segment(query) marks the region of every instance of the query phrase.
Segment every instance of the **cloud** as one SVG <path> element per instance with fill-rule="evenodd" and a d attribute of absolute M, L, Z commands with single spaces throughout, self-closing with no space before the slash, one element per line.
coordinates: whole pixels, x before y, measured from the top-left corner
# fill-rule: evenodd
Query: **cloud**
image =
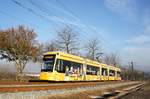
<path fill-rule="evenodd" d="M 146 71 L 150 71 L 150 60 L 149 62 L 150 56 L 148 55 L 150 52 L 150 47 L 136 47 L 130 46 L 132 47 L 127 47 L 123 48 L 122 52 L 124 57 L 124 62 L 128 63 L 130 61 L 134 61 L 135 62 L 135 66 L 133 66 L 137 69 L 143 70 Z"/>
<path fill-rule="evenodd" d="M 69 10 L 65 7 L 66 8 L 62 7 L 61 7 L 57 5 L 53 6 L 55 5 L 51 5 L 51 6 L 48 7 L 50 7 L 54 10 L 55 10 L 54 14 L 52 16 L 48 16 L 49 19 L 53 22 L 61 26 L 64 25 L 70 25 L 74 27 L 76 27 L 76 29 L 80 30 L 80 34 L 86 39 L 88 38 L 87 33 L 89 34 L 97 32 L 94 28 L 84 23 L 73 11 Z M 45 4 L 46 5 L 48 6 L 49 5 Z"/>
<path fill-rule="evenodd" d="M 69 25 L 75 27 L 75 28 L 80 34 L 82 38 L 83 40 L 84 38 L 84 42 L 85 41 L 89 39 L 89 37 L 93 36 L 94 33 L 98 33 L 96 34 L 101 35 L 99 31 L 98 31 L 94 28 L 93 27 L 95 26 L 89 25 L 91 26 L 83 24 L 82 22 L 74 21 L 71 20 L 64 17 L 53 16 L 48 18 L 50 19 L 50 20 L 56 23 L 58 23 L 62 26 L 63 25 Z"/>
<path fill-rule="evenodd" d="M 148 9 L 146 9 L 143 15 L 143 20 L 142 18 L 143 22 L 142 24 L 144 28 L 143 32 L 150 35 L 150 10 Z"/>
<path fill-rule="evenodd" d="M 139 4 L 137 3 L 141 3 L 139 1 L 131 0 L 105 0 L 104 3 L 105 6 L 111 11 L 117 15 L 118 15 L 122 18 L 127 19 L 127 21 L 132 22 L 132 24 L 136 25 L 141 28 L 137 29 L 142 32 L 138 32 L 138 31 L 131 37 L 127 39 L 123 46 L 120 50 L 121 55 L 123 64 L 128 64 L 128 62 L 133 61 L 136 63 L 135 66 L 136 69 L 142 69 L 140 70 L 150 71 L 150 54 L 149 56 L 150 50 L 150 19 L 149 21 L 150 16 L 150 12 L 149 8 L 144 7 L 144 9 L 139 7 Z"/>
<path fill-rule="evenodd" d="M 66 9 L 68 8 L 63 4 L 59 2 L 56 2 L 60 4 L 55 4 L 48 1 L 44 2 L 43 1 L 39 1 L 39 3 L 43 3 L 43 5 L 39 5 L 42 7 L 38 9 L 42 9 L 42 13 L 45 13 L 46 16 L 43 16 L 49 19 L 51 21 L 57 24 L 58 25 L 66 24 L 67 26 L 67 24 L 76 26 L 81 27 L 85 26 L 84 25 L 81 21 L 76 15 L 75 17 L 75 14 L 68 9 L 70 8 Z"/>
<path fill-rule="evenodd" d="M 52 16 L 54 17 L 50 17 L 51 20 L 62 23 L 67 25 L 68 24 L 79 27 L 85 27 L 85 25 L 79 22 L 74 21 L 67 19 L 64 17 Z"/>
<path fill-rule="evenodd" d="M 71 12 L 59 7 L 55 6 L 52 7 L 57 10 L 59 12 L 63 14 L 66 14 L 69 18 L 70 16 L 73 20 L 78 21 L 82 21 L 80 19 Z"/>
<path fill-rule="evenodd" d="M 150 35 L 144 34 L 142 34 L 129 40 L 126 41 L 130 44 L 138 45 L 142 45 L 149 44 L 150 42 Z"/>
<path fill-rule="evenodd" d="M 136 46 L 141 45 L 150 44 L 150 19 L 149 21 L 150 15 L 150 11 L 146 9 L 146 10 L 143 11 L 143 14 L 141 18 L 141 22 L 139 24 L 141 28 L 141 32 L 142 31 L 138 36 L 135 36 L 131 38 L 128 40 L 127 39 L 128 44 L 130 44 Z"/>
<path fill-rule="evenodd" d="M 110 10 L 116 13 L 117 14 L 118 14 L 129 19 L 131 18 L 134 19 L 135 18 L 136 8 L 136 4 L 134 0 L 105 0 L 104 3 L 105 6 Z"/>
<path fill-rule="evenodd" d="M 126 58 L 127 58 L 136 62 L 138 62 L 144 65 L 146 65 L 150 64 L 150 60 L 149 62 L 150 56 L 148 55 L 150 52 L 150 47 L 137 47 L 129 46 L 131 47 L 127 47 L 123 48 L 124 53 L 126 54 Z"/>
<path fill-rule="evenodd" d="M 58 0 L 56 4 L 52 3 L 48 3 L 48 1 L 43 3 L 43 7 L 45 8 L 49 8 L 50 9 L 46 9 L 46 13 L 47 11 L 49 12 L 53 12 L 45 17 L 47 18 L 51 21 L 55 23 L 57 25 L 61 27 L 61 26 L 65 25 L 69 25 L 73 27 L 75 27 L 75 28 L 79 33 L 80 31 L 80 34 L 82 38 L 82 39 L 86 40 L 90 39 L 88 38 L 94 35 L 92 34 L 96 34 L 95 33 L 99 35 L 101 37 L 102 37 L 101 34 L 102 34 L 99 29 L 98 30 L 95 26 L 89 25 L 87 25 L 86 22 L 82 21 L 78 15 L 71 10 L 71 9 L 67 7 L 68 6 L 62 3 L 64 2 L 61 2 Z M 42 1 L 41 2 L 42 4 Z"/>
<path fill-rule="evenodd" d="M 149 19 L 150 15 L 150 11 L 148 10 L 144 10 L 142 15 L 141 18 L 141 22 L 139 24 L 141 31 L 141 33 L 137 33 L 140 35 L 136 35 L 132 37 L 127 40 L 127 46 L 125 46 L 122 50 L 123 59 L 125 59 L 125 62 L 128 63 L 130 61 L 134 61 L 136 63 L 135 68 L 140 70 L 149 71 L 150 71 L 150 54 L 149 56 L 150 50 L 150 21 Z"/>

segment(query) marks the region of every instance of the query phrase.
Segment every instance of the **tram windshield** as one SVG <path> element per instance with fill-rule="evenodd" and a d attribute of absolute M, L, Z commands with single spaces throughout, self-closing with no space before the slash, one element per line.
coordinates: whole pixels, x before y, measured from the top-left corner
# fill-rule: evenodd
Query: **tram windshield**
<path fill-rule="evenodd" d="M 43 59 L 44 63 L 44 65 L 42 67 L 41 71 L 48 72 L 52 72 L 53 70 L 55 59 L 55 55 L 45 55 Z"/>

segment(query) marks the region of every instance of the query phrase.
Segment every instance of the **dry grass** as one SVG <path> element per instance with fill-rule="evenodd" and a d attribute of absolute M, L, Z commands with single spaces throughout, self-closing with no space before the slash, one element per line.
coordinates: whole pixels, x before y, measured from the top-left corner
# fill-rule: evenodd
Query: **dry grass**
<path fill-rule="evenodd" d="M 10 72 L 9 70 L 2 68 L 0 68 L 0 82 L 16 82 L 16 76 L 15 72 Z M 38 77 L 24 76 L 22 76 L 21 79 L 22 79 L 21 82 L 28 82 L 30 80 L 37 80 L 38 78 Z"/>
<path fill-rule="evenodd" d="M 22 82 L 28 82 L 30 80 L 38 80 L 39 78 L 38 77 L 28 76 L 23 76 L 22 78 Z"/>
<path fill-rule="evenodd" d="M 3 81 L 15 81 L 15 73 L 11 72 L 7 71 L 9 70 L 4 69 L 0 69 L 0 79 L 1 83 Z"/>

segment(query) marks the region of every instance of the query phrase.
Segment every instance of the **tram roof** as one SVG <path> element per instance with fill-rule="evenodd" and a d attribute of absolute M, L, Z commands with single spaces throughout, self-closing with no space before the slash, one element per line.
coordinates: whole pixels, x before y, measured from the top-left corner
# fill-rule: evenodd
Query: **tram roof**
<path fill-rule="evenodd" d="M 87 66 L 88 65 L 100 66 L 101 65 L 103 67 L 110 68 L 114 70 L 114 69 L 118 69 L 116 70 L 120 71 L 120 68 L 110 65 L 102 63 L 100 63 L 96 61 L 88 59 L 78 56 L 71 54 L 66 53 L 61 51 L 52 51 L 44 53 L 44 55 L 51 55 L 55 54 L 60 56 L 61 57 L 65 57 L 71 60 L 74 59 L 72 60 L 85 61 L 82 63 L 86 62 Z M 81 63 L 81 62 L 80 61 L 80 63 Z"/>

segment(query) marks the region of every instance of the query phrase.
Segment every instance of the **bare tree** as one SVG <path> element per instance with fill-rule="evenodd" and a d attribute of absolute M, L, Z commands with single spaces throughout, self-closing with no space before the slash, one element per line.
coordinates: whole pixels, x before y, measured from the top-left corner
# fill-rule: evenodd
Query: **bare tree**
<path fill-rule="evenodd" d="M 38 43 L 37 49 L 38 47 L 37 56 L 37 61 L 41 63 L 43 62 L 43 58 L 44 48 L 44 44 L 40 43 Z"/>
<path fill-rule="evenodd" d="M 140 70 L 136 70 L 136 68 L 133 72 L 131 68 L 132 67 L 124 66 L 122 67 L 121 68 L 121 78 L 124 80 L 137 80 L 135 81 L 141 80 L 139 81 L 148 80 L 150 77 L 150 75 L 147 75 L 147 73 Z M 126 68 L 125 69 L 125 67 L 126 67 Z M 128 67 L 128 68 L 127 69 L 127 67 Z"/>
<path fill-rule="evenodd" d="M 93 38 L 89 40 L 89 41 L 85 46 L 85 48 L 87 52 L 87 58 L 89 58 L 93 60 L 97 60 L 100 61 L 100 57 L 102 53 L 101 49 L 100 42 L 97 38 Z"/>
<path fill-rule="evenodd" d="M 56 37 L 57 40 L 56 41 L 58 46 L 60 50 L 65 51 L 68 53 L 74 53 L 74 51 L 76 51 L 78 49 L 77 44 L 78 40 L 77 35 L 74 31 L 70 26 L 67 26 L 62 29 L 58 31 L 57 32 L 57 39 Z"/>
<path fill-rule="evenodd" d="M 25 67 L 27 62 L 31 59 L 35 59 L 37 54 L 37 50 L 38 50 L 36 46 L 36 42 L 35 37 L 36 39 L 36 34 L 33 29 L 30 29 L 23 26 L 19 26 L 18 28 L 12 28 L 4 30 L 0 30 L 0 53 L 1 59 L 7 59 L 9 61 L 14 61 L 16 65 L 16 71 L 17 71 L 16 73 L 17 77 L 16 75 L 16 80 L 19 80 L 19 75 L 21 75 Z"/>
<path fill-rule="evenodd" d="M 118 66 L 120 64 L 120 60 L 118 55 L 116 54 L 118 53 L 113 53 L 109 54 L 106 54 L 103 60 L 104 60 L 105 63 L 111 65 Z"/>
<path fill-rule="evenodd" d="M 45 43 L 44 50 L 44 51 L 48 52 L 46 51 L 58 51 L 59 49 L 57 44 L 55 43 L 57 42 L 52 41 L 49 43 L 50 42 Z"/>

